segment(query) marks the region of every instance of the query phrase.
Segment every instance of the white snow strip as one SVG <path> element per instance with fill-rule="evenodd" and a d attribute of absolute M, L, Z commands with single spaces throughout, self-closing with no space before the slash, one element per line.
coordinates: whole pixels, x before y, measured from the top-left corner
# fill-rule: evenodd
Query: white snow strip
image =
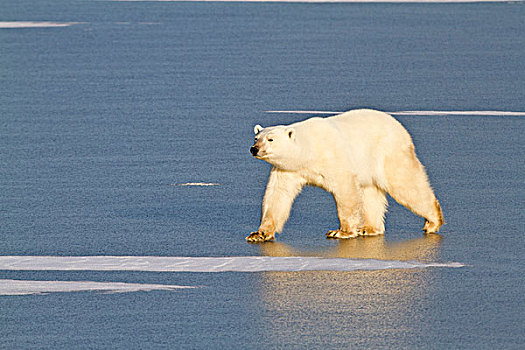
<path fill-rule="evenodd" d="M 386 112 L 393 115 L 420 116 L 525 116 L 525 112 L 505 111 L 398 111 L 394 112 Z M 338 114 L 345 113 L 342 111 L 338 112 L 332 111 L 316 111 L 288 110 L 290 111 L 282 110 L 271 110 L 269 111 L 264 111 L 267 113 L 310 114 Z"/>
<path fill-rule="evenodd" d="M 279 113 L 298 114 L 340 114 L 344 112 L 326 111 L 314 111 L 300 110 L 294 111 L 296 110 L 287 110 L 289 111 L 283 110 L 272 110 L 268 111 L 265 111 L 265 113 Z"/>
<path fill-rule="evenodd" d="M 525 112 L 501 111 L 401 111 L 397 112 L 393 112 L 390 114 L 401 115 L 414 115 L 437 116 L 445 116 L 449 115 L 456 116 L 525 116 Z"/>
<path fill-rule="evenodd" d="M 409 261 L 337 258 L 301 257 L 279 257 L 257 256 L 231 257 L 165 257 L 143 256 L 91 256 L 75 257 L 53 256 L 0 256 L 0 270 L 63 271 L 145 271 L 168 272 L 251 272 L 274 271 L 343 271 L 422 268 L 435 267 L 463 267 L 463 264 L 454 262 L 444 263 L 428 263 Z"/>
<path fill-rule="evenodd" d="M 493 2 L 520 2 L 524 0 L 451 0 L 107 0 L 105 1 L 120 2 L 286 2 L 309 3 L 470 3 Z"/>
<path fill-rule="evenodd" d="M 170 186 L 217 186 L 221 184 L 217 183 L 213 183 L 195 182 L 190 182 L 188 183 L 178 183 L 170 184 Z"/>
<path fill-rule="evenodd" d="M 0 22 L 0 28 L 39 28 L 60 27 L 65 27 L 80 24 L 80 22 L 41 22 L 19 21 L 12 21 L 8 22 Z"/>
<path fill-rule="evenodd" d="M 20 295 L 43 294 L 61 292 L 86 292 L 121 293 L 160 290 L 169 290 L 196 288 L 189 286 L 168 285 L 156 284 L 144 284 L 132 283 L 110 282 L 73 281 L 43 281 L 21 280 L 0 279 L 0 295 Z"/>

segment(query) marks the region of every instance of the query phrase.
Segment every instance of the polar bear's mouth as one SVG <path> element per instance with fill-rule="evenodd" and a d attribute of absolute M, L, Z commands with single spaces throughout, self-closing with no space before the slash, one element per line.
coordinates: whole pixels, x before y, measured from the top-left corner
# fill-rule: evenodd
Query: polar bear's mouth
<path fill-rule="evenodd" d="M 264 153 L 259 153 L 255 156 L 254 156 L 255 158 L 260 160 L 264 160 L 268 158 L 268 154 Z"/>

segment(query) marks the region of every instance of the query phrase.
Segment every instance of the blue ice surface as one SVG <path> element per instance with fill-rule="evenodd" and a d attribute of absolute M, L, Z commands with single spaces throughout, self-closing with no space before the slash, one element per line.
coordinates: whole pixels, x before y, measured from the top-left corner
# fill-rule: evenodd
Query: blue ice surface
<path fill-rule="evenodd" d="M 268 114 L 267 110 L 343 110 L 365 107 L 387 110 L 490 110 L 525 111 L 525 6 L 521 3 L 479 4 L 306 4 L 190 3 L 21 0 L 0 3 L 0 21 L 37 21 L 82 22 L 63 28 L 0 29 L 0 210 L 1 234 L 0 255 L 36 255 L 67 256 L 112 255 L 211 257 L 304 254 L 353 258 L 463 262 L 465 268 L 347 272 L 181 273 L 104 271 L 0 271 L 0 279 L 119 282 L 202 286 L 196 289 L 115 294 L 71 293 L 0 297 L 0 348 L 414 348 L 521 348 L 525 342 L 523 261 L 524 137 L 523 117 L 439 116 L 398 116 L 413 136 L 417 150 L 443 208 L 447 224 L 439 237 L 421 235 L 422 220 L 390 200 L 386 237 L 339 242 L 324 240 L 324 233 L 338 225 L 332 196 L 316 188 L 306 188 L 295 202 L 290 219 L 275 244 L 249 246 L 243 238 L 258 225 L 261 200 L 270 166 L 249 157 L 253 125 L 288 124 L 308 116 L 293 114 Z M 172 186 L 190 182 L 218 183 L 218 186 Z"/>

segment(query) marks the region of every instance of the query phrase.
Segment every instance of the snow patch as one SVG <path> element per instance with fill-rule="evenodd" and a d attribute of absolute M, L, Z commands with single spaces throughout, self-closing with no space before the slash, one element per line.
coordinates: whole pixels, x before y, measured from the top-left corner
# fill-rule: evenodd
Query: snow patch
<path fill-rule="evenodd" d="M 427 263 L 412 261 L 336 258 L 304 257 L 273 257 L 263 256 L 217 257 L 165 257 L 143 256 L 91 256 L 75 257 L 53 256 L 0 256 L 0 270 L 63 271 L 144 271 L 167 272 L 252 272 L 275 271 L 344 271 L 423 268 L 434 267 L 450 267 L 455 268 L 465 266 L 458 262 L 439 263 L 435 262 Z"/>
<path fill-rule="evenodd" d="M 399 115 L 434 116 L 449 116 L 447 115 L 456 116 L 525 116 L 525 112 L 501 111 L 400 111 L 398 112 L 392 112 L 391 114 Z"/>
<path fill-rule="evenodd" d="M 391 115 L 412 116 L 525 116 L 525 112 L 505 111 L 433 111 L 424 110 L 420 111 L 406 111 L 386 112 Z M 270 110 L 264 112 L 268 113 L 309 114 L 338 114 L 345 113 L 342 111 L 337 112 L 333 111 L 318 111 L 296 110 Z"/>
<path fill-rule="evenodd" d="M 19 21 L 11 21 L 9 22 L 0 22 L 0 28 L 39 28 L 62 27 L 66 27 L 78 24 L 81 22 L 51 22 L 47 21 L 43 22 Z"/>
<path fill-rule="evenodd" d="M 272 110 L 268 111 L 265 111 L 265 113 L 280 113 L 299 114 L 340 114 L 344 112 L 326 111 L 318 111 L 298 110 L 287 110 L 289 111 L 283 110 Z"/>
<path fill-rule="evenodd" d="M 22 295 L 43 294 L 61 292 L 92 292 L 115 293 L 123 293 L 144 291 L 163 290 L 172 291 L 178 289 L 187 289 L 196 287 L 186 286 L 154 284 L 123 283 L 119 282 L 103 282 L 81 281 L 43 281 L 21 280 L 0 279 L 0 295 Z"/>
<path fill-rule="evenodd" d="M 494 2 L 521 2 L 522 0 L 448 0 L 107 0 L 105 1 L 120 2 L 196 2 L 194 1 L 203 2 L 282 2 L 311 3 L 471 3 Z"/>
<path fill-rule="evenodd" d="M 172 186 L 218 186 L 221 184 L 217 183 L 213 183 L 197 182 L 189 182 L 187 183 L 174 183 L 169 185 Z"/>

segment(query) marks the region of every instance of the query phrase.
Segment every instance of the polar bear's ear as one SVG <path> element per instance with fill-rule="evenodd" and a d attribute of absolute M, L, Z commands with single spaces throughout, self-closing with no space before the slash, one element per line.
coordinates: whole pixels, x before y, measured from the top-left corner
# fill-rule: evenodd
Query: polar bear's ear
<path fill-rule="evenodd" d="M 289 128 L 285 130 L 287 131 L 286 132 L 288 136 L 291 140 L 295 140 L 295 129 L 293 128 Z"/>
<path fill-rule="evenodd" d="M 260 125 L 256 125 L 254 128 L 254 134 L 257 135 L 262 129 L 263 131 L 263 127 Z"/>

